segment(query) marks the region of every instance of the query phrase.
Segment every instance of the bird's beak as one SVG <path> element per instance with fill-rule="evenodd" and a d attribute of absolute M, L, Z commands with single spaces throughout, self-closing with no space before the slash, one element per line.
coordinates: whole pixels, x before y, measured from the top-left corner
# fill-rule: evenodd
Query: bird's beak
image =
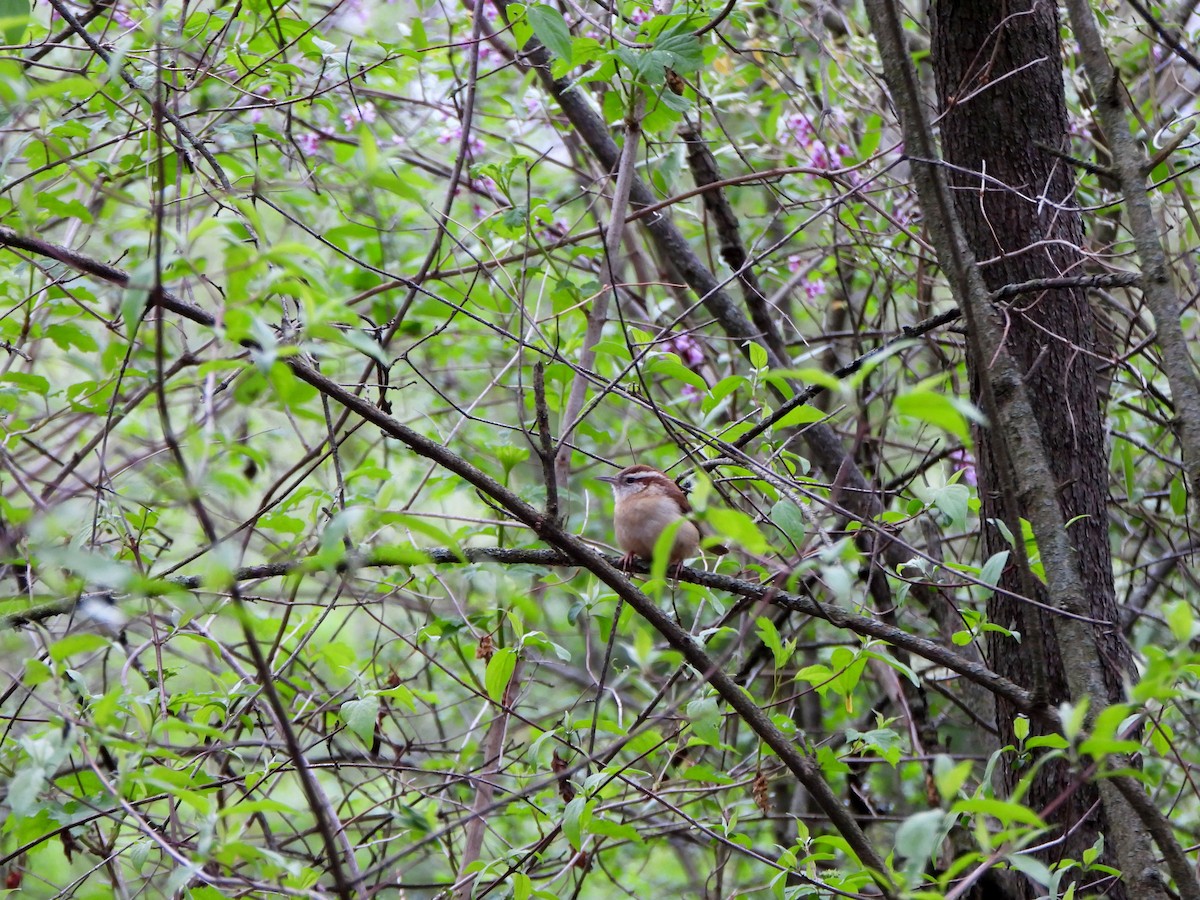
<path fill-rule="evenodd" d="M 597 476 L 597 480 L 605 483 L 614 484 L 617 480 L 616 476 L 611 476 L 604 475 L 600 476 Z"/>

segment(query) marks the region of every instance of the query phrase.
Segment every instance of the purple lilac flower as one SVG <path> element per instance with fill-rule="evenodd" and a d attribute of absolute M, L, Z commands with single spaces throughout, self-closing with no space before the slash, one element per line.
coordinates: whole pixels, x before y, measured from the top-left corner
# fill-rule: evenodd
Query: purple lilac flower
<path fill-rule="evenodd" d="M 321 136 L 315 132 L 306 132 L 297 137 L 297 143 L 301 151 L 306 155 L 314 155 L 317 151 L 322 140 Z"/>
<path fill-rule="evenodd" d="M 456 124 L 443 130 L 436 139 L 438 144 L 446 145 L 460 142 L 463 134 L 461 124 Z M 476 156 L 482 154 L 486 149 L 486 143 L 472 134 L 469 139 L 467 145 L 467 152 L 469 156 Z"/>
<path fill-rule="evenodd" d="M 951 462 L 955 472 L 962 471 L 963 475 L 961 481 L 970 486 L 977 487 L 978 483 L 976 467 L 973 457 L 967 449 L 959 449 L 950 453 L 948 458 Z"/>
<path fill-rule="evenodd" d="M 673 352 L 680 357 L 682 361 L 692 369 L 704 363 L 704 355 L 700 346 L 693 337 L 687 334 L 681 334 L 666 343 L 666 347 L 669 352 Z"/>
<path fill-rule="evenodd" d="M 803 113 L 793 113 L 782 119 L 781 130 L 789 135 L 809 157 L 810 166 L 819 169 L 829 169 L 847 166 L 853 162 L 854 152 L 847 142 L 839 142 L 833 150 L 818 136 L 813 120 Z M 836 112 L 831 114 L 835 124 L 840 124 L 844 119 Z"/>
<path fill-rule="evenodd" d="M 796 141 L 803 145 L 811 141 L 814 136 L 814 128 L 809 117 L 801 113 L 794 113 L 784 118 L 784 128 L 791 133 Z"/>
<path fill-rule="evenodd" d="M 369 22 L 369 15 L 362 0 L 348 0 L 341 6 L 338 16 L 338 22 L 339 26 L 348 30 L 359 32 L 365 30 Z"/>
<path fill-rule="evenodd" d="M 357 123 L 361 122 L 369 124 L 376 120 L 376 109 L 372 102 L 368 101 L 352 108 L 341 116 L 346 131 L 352 130 Z"/>
<path fill-rule="evenodd" d="M 569 225 L 565 220 L 560 218 L 555 220 L 552 224 L 542 229 L 538 233 L 539 239 L 545 243 L 555 243 L 568 233 Z"/>
<path fill-rule="evenodd" d="M 247 117 L 250 124 L 256 124 L 263 120 L 265 113 L 265 107 L 262 105 L 255 105 L 250 107 L 249 112 Z M 252 90 L 251 95 L 256 98 L 265 97 L 269 95 L 270 91 L 270 85 L 262 84 Z"/>
<path fill-rule="evenodd" d="M 137 23 L 132 19 L 127 10 L 117 6 L 113 11 L 113 19 L 120 27 L 127 30 L 131 30 L 137 28 Z"/>

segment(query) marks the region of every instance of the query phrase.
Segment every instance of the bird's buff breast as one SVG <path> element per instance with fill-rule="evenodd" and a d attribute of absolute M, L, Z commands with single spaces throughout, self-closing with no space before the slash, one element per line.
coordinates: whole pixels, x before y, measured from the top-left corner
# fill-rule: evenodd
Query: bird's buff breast
<path fill-rule="evenodd" d="M 627 522 L 618 523 L 616 530 L 617 543 L 624 549 L 636 555 L 647 562 L 651 561 L 657 538 L 666 527 L 680 517 L 666 502 L 633 500 Z M 670 560 L 672 566 L 698 553 L 700 535 L 695 523 L 684 520 L 676 532 Z"/>

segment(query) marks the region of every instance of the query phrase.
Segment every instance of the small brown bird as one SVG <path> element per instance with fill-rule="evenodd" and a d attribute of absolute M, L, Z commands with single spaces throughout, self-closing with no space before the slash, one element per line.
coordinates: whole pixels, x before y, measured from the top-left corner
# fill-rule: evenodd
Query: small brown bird
<path fill-rule="evenodd" d="M 621 565 L 628 570 L 636 557 L 650 563 L 656 542 L 664 529 L 677 520 L 685 519 L 676 530 L 669 560 L 673 568 L 681 568 L 684 560 L 698 555 L 701 532 L 696 523 L 686 519 L 692 510 L 685 494 L 673 480 L 659 470 L 646 465 L 633 465 L 614 476 L 599 476 L 598 480 L 611 484 L 615 495 L 614 525 L 617 545 L 626 553 Z M 724 547 L 713 547 L 715 553 L 727 552 Z"/>

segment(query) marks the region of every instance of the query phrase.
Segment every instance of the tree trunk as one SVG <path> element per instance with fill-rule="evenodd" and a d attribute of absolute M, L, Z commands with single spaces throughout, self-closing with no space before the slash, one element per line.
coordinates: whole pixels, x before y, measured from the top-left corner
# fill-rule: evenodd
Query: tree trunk
<path fill-rule="evenodd" d="M 1072 199 L 1073 171 L 1044 147 L 1065 149 L 1067 118 L 1056 5 L 1038 0 L 936 0 L 932 11 L 933 33 L 932 54 L 941 109 L 941 134 L 958 213 L 989 288 L 1031 279 L 1083 275 L 1082 221 Z M 1130 668 L 1130 651 L 1118 627 L 1106 513 L 1108 461 L 1097 389 L 1094 322 L 1084 290 L 1055 290 L 1018 296 L 1006 305 L 1006 345 L 1020 366 L 1037 414 L 1051 468 L 1060 486 L 1059 502 L 1076 548 L 1083 581 L 1090 588 L 1098 645 L 1108 665 L 1103 677 L 1112 701 L 1122 697 L 1122 679 Z M 1020 634 L 1020 640 L 993 634 L 988 650 L 993 669 L 1041 693 L 1052 706 L 1070 698 L 1049 613 L 998 592 L 988 604 L 989 619 Z M 1095 784 L 1084 784 L 1048 817 L 1066 836 L 1051 852 L 1053 858 L 1079 858 L 1104 830 L 1105 821 Z M 991 521 L 1005 518 L 997 464 L 987 429 L 980 430 L 977 463 L 986 555 L 1011 548 Z M 1044 808 L 1073 786 L 1074 774 L 1061 759 L 1042 768 L 1027 798 L 1034 809 Z M 1012 708 L 999 701 L 998 724 L 1003 743 L 1015 743 Z M 1010 592 L 1023 594 L 1023 582 L 1011 564 L 1000 585 Z M 973 392 L 978 396 L 978 371 L 990 361 L 968 358 Z M 1024 772 L 1005 771 L 1006 786 L 1011 788 Z M 1107 896 L 1126 898 L 1124 885 L 1113 884 Z"/>

